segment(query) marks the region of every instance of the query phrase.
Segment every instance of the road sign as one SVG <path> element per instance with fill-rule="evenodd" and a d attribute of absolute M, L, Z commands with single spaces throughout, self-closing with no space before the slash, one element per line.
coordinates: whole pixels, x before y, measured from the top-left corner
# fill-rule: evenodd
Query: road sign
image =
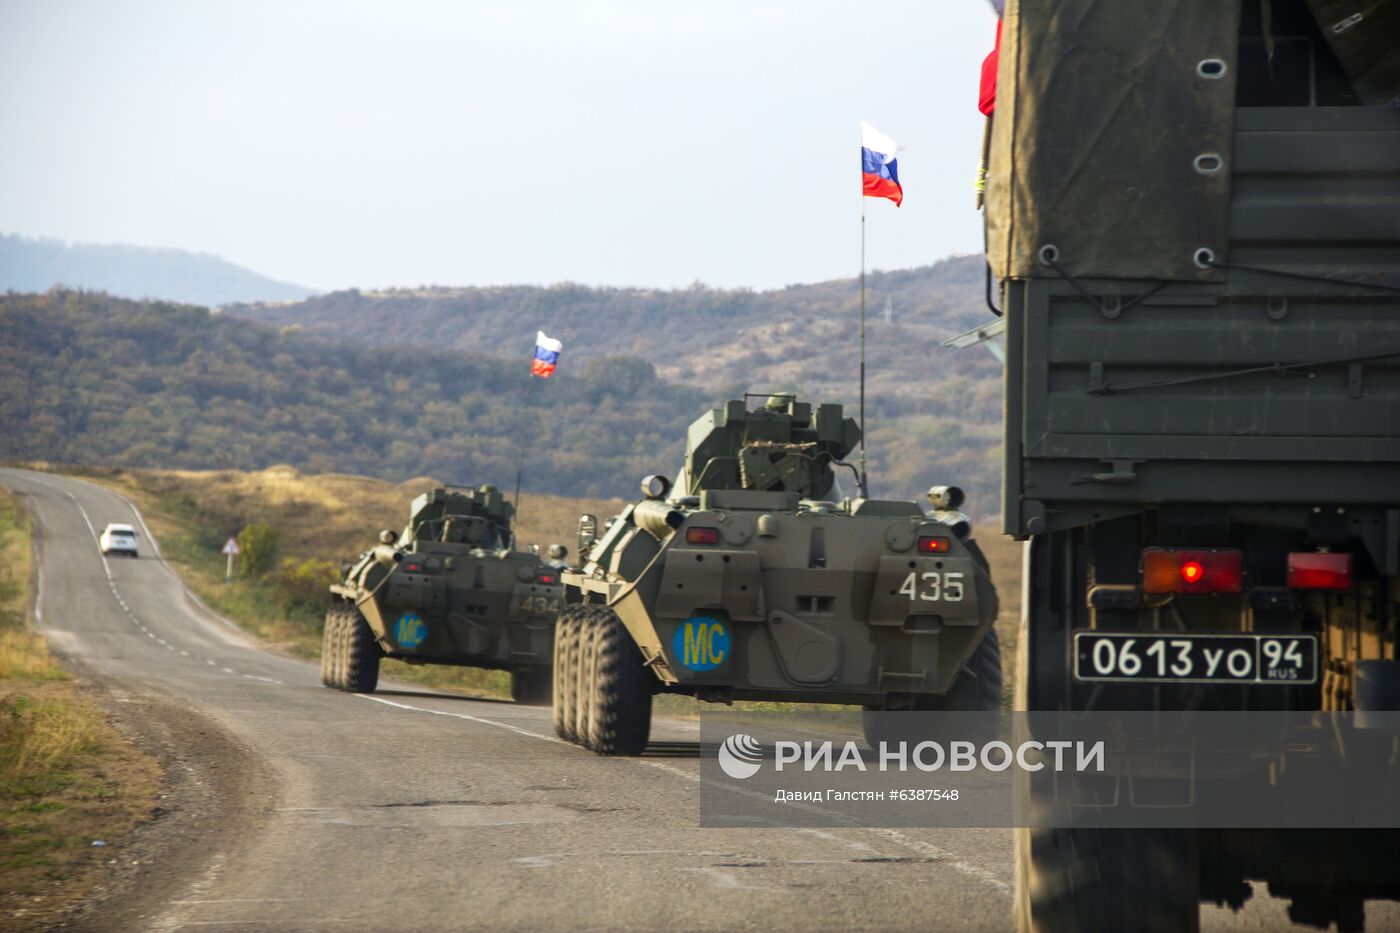
<path fill-rule="evenodd" d="M 231 582 L 234 557 L 240 553 L 239 547 L 235 538 L 231 536 L 222 548 L 221 553 L 227 556 L 226 567 L 226 583 Z"/>

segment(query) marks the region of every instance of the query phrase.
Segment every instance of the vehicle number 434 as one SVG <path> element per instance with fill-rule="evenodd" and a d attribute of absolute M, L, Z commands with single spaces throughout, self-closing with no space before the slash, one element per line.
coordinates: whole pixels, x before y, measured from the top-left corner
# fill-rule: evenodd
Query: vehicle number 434
<path fill-rule="evenodd" d="M 965 595 L 964 580 L 965 573 L 959 572 L 945 572 L 932 571 L 922 573 L 910 572 L 897 592 L 906 595 L 911 601 L 948 602 L 962 601 Z"/>

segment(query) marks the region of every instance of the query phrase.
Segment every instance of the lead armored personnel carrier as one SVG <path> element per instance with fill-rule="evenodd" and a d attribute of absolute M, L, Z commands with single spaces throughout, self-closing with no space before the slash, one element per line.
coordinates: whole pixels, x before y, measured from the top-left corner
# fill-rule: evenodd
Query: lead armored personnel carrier
<path fill-rule="evenodd" d="M 548 704 L 551 694 L 550 669 L 554 619 L 562 605 L 559 569 L 532 552 L 515 550 L 511 522 L 515 510 L 494 486 L 474 488 L 438 488 L 413 500 L 409 523 L 402 532 L 382 531 L 379 545 L 363 553 L 331 588 L 332 603 L 325 620 L 321 675 L 324 685 L 354 692 L 372 692 L 377 684 L 380 658 L 390 657 L 413 663 L 461 665 L 510 671 L 512 698 L 521 703 Z M 562 551 L 551 547 L 551 557 L 563 558 Z"/>
<path fill-rule="evenodd" d="M 970 538 L 968 519 L 956 510 L 962 494 L 950 486 L 935 491 L 932 513 L 911 502 L 843 497 L 836 471 L 861 438 L 859 428 L 836 404 L 813 405 L 790 396 L 774 396 L 752 411 L 745 397 L 708 412 L 689 427 L 684 464 L 674 484 L 657 475 L 642 480 L 643 499 L 617 515 L 598 538 L 596 520 L 585 515 L 580 522 L 580 568 L 564 573 L 567 604 L 556 626 L 554 715 L 558 736 L 606 755 L 638 755 L 648 743 L 652 697 L 659 692 L 687 694 L 707 701 L 766 700 L 854 704 L 870 709 L 998 709 L 1001 696 L 1000 657 L 993 624 L 998 604 L 984 559 Z"/>

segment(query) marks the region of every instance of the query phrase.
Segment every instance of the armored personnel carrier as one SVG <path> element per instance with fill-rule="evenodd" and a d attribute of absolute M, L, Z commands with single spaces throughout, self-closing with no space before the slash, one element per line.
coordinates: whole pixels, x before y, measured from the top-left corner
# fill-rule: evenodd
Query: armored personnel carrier
<path fill-rule="evenodd" d="M 998 604 L 984 559 L 974 543 L 955 487 L 938 488 L 931 513 L 913 502 L 847 498 L 835 472 L 860 440 L 860 428 L 835 404 L 814 405 L 783 394 L 750 410 L 747 396 L 706 413 L 689 427 L 685 460 L 674 485 L 661 475 L 642 480 L 643 499 L 618 514 L 598 537 L 596 519 L 584 515 L 580 524 L 580 568 L 564 573 L 567 603 L 556 626 L 554 717 L 557 735 L 605 755 L 637 755 L 648 744 L 652 695 L 661 692 L 688 694 L 707 701 L 764 700 L 858 704 L 870 711 L 908 709 L 997 709 L 1001 692 L 1000 657 L 993 624 Z"/>
<path fill-rule="evenodd" d="M 550 667 L 554 620 L 563 602 L 559 568 L 531 552 L 515 550 L 511 522 L 515 510 L 494 486 L 475 488 L 439 488 L 418 497 L 411 504 L 409 525 L 400 533 L 385 529 L 378 545 L 362 554 L 331 589 L 332 603 L 325 620 L 322 655 L 323 684 L 351 692 L 372 692 L 377 684 L 380 658 L 393 657 L 412 663 L 461 665 L 510 671 L 512 696 L 516 702 L 539 705 L 551 701 Z M 565 553 L 553 545 L 550 556 L 558 561 Z"/>

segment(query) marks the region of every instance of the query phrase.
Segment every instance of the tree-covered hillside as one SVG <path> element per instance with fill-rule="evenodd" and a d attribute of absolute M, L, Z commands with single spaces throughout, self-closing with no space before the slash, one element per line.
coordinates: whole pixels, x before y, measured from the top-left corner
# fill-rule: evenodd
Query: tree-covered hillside
<path fill-rule="evenodd" d="M 537 386 L 528 408 L 523 403 L 529 367 L 521 360 L 397 348 L 355 348 L 230 318 L 199 307 L 133 302 L 98 294 L 56 291 L 43 295 L 0 295 L 0 457 L 86 464 L 188 468 L 258 468 L 284 462 L 309 471 L 354 473 L 400 480 L 426 473 L 447 481 L 512 483 L 519 455 L 525 450 L 527 487 L 581 496 L 631 495 L 638 476 L 677 465 L 680 428 L 708 405 L 708 392 L 659 381 L 649 363 L 631 358 L 600 358 Z"/>
<path fill-rule="evenodd" d="M 633 496 L 639 475 L 673 471 L 682 459 L 685 426 L 717 401 L 748 391 L 794 390 L 815 401 L 838 401 L 856 415 L 856 317 L 850 281 L 761 293 L 696 289 L 654 292 L 574 287 L 332 295 L 284 308 L 243 308 L 237 316 L 185 305 L 139 302 L 67 290 L 0 297 L 0 457 L 136 467 L 258 469 L 282 462 L 310 472 L 350 472 L 399 481 L 424 473 L 452 481 L 512 483 L 520 451 L 526 451 L 525 487 L 572 496 Z M 970 511 L 983 518 L 998 511 L 1000 368 L 983 350 L 949 351 L 937 345 L 944 337 L 984 319 L 977 264 L 956 260 L 931 269 L 872 276 L 869 336 L 872 494 L 881 497 L 913 497 L 937 482 L 967 487 Z M 559 373 L 525 397 L 534 333 L 539 326 L 566 341 Z M 893 296 L 891 321 L 884 316 L 886 295 Z"/>
<path fill-rule="evenodd" d="M 425 346 L 527 359 L 537 328 L 565 341 L 562 373 L 615 353 L 649 359 L 664 379 L 702 386 L 716 399 L 732 388 L 795 390 L 856 408 L 858 393 L 858 283 L 852 278 L 762 292 L 695 287 L 676 291 L 581 286 L 402 289 L 378 292 L 345 291 L 280 306 L 231 306 L 226 313 L 279 326 L 294 325 L 353 346 Z M 971 508 L 982 516 L 998 509 L 1001 367 L 984 349 L 952 350 L 940 346 L 946 338 L 992 319 L 984 301 L 984 261 L 968 255 L 914 270 L 871 273 L 868 279 L 867 325 L 872 491 L 878 495 L 913 495 L 935 483 L 953 482 L 969 488 Z"/>
<path fill-rule="evenodd" d="M 0 234 L 0 291 L 39 292 L 54 286 L 101 291 L 133 299 L 149 298 L 212 305 L 252 301 L 282 301 L 306 298 L 312 290 L 268 278 L 215 256 L 174 249 L 156 249 L 117 244 L 70 244 L 57 240 Z"/>

